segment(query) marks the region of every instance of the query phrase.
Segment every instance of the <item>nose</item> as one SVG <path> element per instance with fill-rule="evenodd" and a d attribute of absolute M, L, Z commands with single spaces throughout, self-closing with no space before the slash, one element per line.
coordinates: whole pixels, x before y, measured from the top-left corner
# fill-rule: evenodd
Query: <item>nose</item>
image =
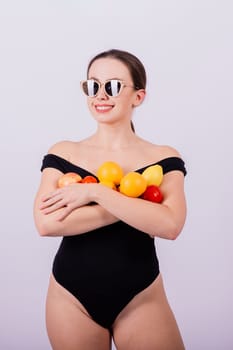
<path fill-rule="evenodd" d="M 97 98 L 103 100 L 109 99 L 108 98 L 108 96 L 105 91 L 105 87 L 104 84 L 101 84 L 99 90 L 97 94 Z"/>

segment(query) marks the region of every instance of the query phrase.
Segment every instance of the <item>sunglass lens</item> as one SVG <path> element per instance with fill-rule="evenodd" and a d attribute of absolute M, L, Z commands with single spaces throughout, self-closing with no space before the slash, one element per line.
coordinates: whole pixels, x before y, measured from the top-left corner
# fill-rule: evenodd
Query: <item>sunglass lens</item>
<path fill-rule="evenodd" d="M 95 81 L 91 81 L 93 82 L 93 88 L 92 86 L 93 92 L 93 96 L 95 96 L 98 92 L 99 88 L 99 84 Z"/>
<path fill-rule="evenodd" d="M 83 90 L 86 95 L 92 97 L 96 95 L 98 91 L 99 87 L 99 85 L 96 81 L 92 80 L 88 80 L 84 82 L 83 83 Z"/>
<path fill-rule="evenodd" d="M 121 82 L 117 80 L 111 80 L 107 82 L 106 82 L 105 86 L 105 90 L 108 95 L 111 96 L 117 96 L 119 94 L 121 87 Z"/>

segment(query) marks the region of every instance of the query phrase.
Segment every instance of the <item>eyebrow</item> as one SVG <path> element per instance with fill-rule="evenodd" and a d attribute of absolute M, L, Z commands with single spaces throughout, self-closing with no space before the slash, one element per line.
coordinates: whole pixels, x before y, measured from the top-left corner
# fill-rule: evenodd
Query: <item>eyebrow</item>
<path fill-rule="evenodd" d="M 125 80 L 117 77 L 114 77 L 110 78 L 104 81 L 113 80 L 119 80 L 123 81 Z M 88 77 L 88 79 L 97 80 L 99 83 L 100 81 L 98 78 L 94 77 Z"/>

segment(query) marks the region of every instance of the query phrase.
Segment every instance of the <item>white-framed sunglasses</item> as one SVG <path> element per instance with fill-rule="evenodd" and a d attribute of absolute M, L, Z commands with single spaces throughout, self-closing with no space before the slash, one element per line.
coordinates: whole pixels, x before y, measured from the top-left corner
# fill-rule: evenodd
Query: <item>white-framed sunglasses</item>
<path fill-rule="evenodd" d="M 137 89 L 133 86 L 124 84 L 124 82 L 118 79 L 110 79 L 102 83 L 94 79 L 87 79 L 89 80 L 81 81 L 81 87 L 83 91 L 87 96 L 91 97 L 95 97 L 98 93 L 102 85 L 104 85 L 104 90 L 106 94 L 107 95 L 111 97 L 115 97 L 119 95 L 122 91 L 124 87 L 129 87 L 135 89 Z"/>

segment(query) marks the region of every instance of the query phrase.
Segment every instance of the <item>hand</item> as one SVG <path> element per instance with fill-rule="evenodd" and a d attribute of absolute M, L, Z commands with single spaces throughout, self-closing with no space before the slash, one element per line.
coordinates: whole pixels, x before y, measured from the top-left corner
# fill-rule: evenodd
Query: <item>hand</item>
<path fill-rule="evenodd" d="M 40 209 L 45 215 L 56 211 L 62 208 L 62 212 L 59 216 L 58 220 L 62 220 L 70 214 L 73 210 L 85 205 L 89 204 L 91 201 L 90 194 L 90 190 L 93 184 L 80 184 L 72 184 L 52 192 L 42 198 L 42 203 Z"/>

